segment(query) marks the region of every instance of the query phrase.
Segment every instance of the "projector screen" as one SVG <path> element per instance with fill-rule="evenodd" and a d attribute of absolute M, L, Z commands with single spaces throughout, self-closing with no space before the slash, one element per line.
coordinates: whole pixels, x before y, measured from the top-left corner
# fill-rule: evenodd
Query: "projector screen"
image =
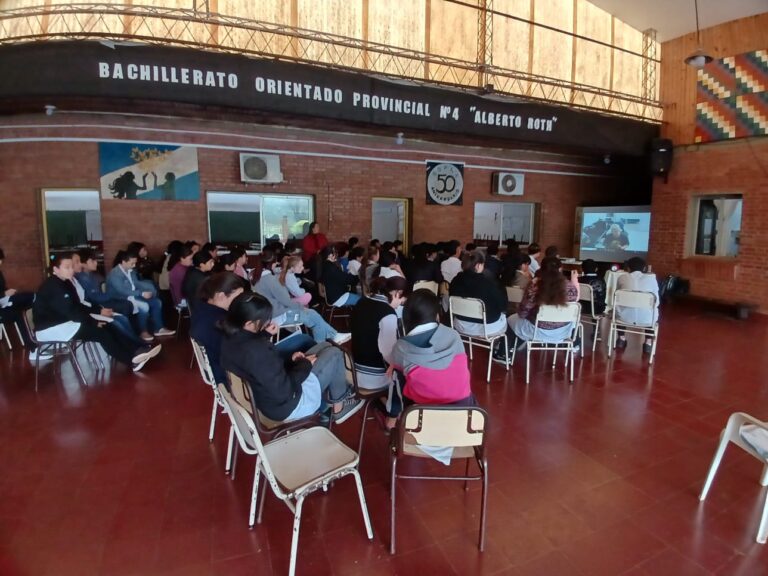
<path fill-rule="evenodd" d="M 590 258 L 599 262 L 621 262 L 636 256 L 647 258 L 651 215 L 649 206 L 623 206 L 621 207 L 583 207 L 579 259 L 584 260 Z"/>

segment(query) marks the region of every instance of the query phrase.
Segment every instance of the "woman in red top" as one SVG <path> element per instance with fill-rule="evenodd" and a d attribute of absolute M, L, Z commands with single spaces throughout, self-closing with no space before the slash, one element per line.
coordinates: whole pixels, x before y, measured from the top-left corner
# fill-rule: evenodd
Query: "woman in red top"
<path fill-rule="evenodd" d="M 302 245 L 302 256 L 305 263 L 310 262 L 322 249 L 328 245 L 328 241 L 325 235 L 321 233 L 319 223 L 315 222 L 311 222 L 309 229 L 309 233 L 304 237 Z"/>

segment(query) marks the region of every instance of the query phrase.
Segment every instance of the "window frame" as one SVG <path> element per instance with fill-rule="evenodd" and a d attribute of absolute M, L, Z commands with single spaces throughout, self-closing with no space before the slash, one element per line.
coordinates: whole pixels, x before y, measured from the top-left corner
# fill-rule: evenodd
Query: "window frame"
<path fill-rule="evenodd" d="M 739 223 L 739 231 L 741 234 L 743 221 L 744 199 L 743 194 L 737 193 L 708 193 L 694 195 L 691 199 L 691 211 L 689 221 L 689 228 L 690 233 L 687 242 L 686 251 L 689 257 L 702 258 L 713 258 L 735 260 L 739 258 L 741 250 L 741 243 L 738 241 L 738 251 L 736 255 L 731 256 L 724 254 L 718 252 L 717 241 L 714 254 L 697 253 L 697 247 L 699 236 L 701 202 L 711 200 L 711 201 L 722 200 L 739 200 L 741 203 L 741 217 Z M 715 224 L 715 238 L 721 232 L 716 221 Z"/>

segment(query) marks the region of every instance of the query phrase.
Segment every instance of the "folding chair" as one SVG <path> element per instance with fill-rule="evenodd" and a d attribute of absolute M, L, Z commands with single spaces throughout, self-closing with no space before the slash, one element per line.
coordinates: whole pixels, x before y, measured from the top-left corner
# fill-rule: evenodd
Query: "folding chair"
<path fill-rule="evenodd" d="M 175 309 L 177 313 L 177 317 L 176 338 L 178 339 L 180 336 L 180 330 L 182 319 L 186 319 L 191 321 L 191 311 L 186 299 L 185 299 L 175 306 Z"/>
<path fill-rule="evenodd" d="M 479 545 L 480 552 L 484 551 L 485 531 L 485 521 L 488 490 L 487 459 L 485 445 L 488 422 L 488 415 L 484 409 L 477 407 L 414 405 L 405 409 L 400 418 L 396 432 L 392 434 L 391 449 L 391 526 L 390 553 L 395 554 L 396 530 L 396 479 L 453 480 L 463 480 L 467 489 L 469 480 L 482 480 L 482 488 Z M 432 458 L 422 447 L 428 450 L 436 448 L 452 448 L 451 461 L 462 460 L 466 462 L 464 476 L 440 475 L 421 476 L 397 473 L 397 462 L 405 457 Z M 469 463 L 474 459 L 481 474 L 469 477 Z"/>
<path fill-rule="evenodd" d="M 709 470 L 706 480 L 699 498 L 703 502 L 706 498 L 728 444 L 733 443 L 761 462 L 764 465 L 760 481 L 760 486 L 768 486 L 768 423 L 760 421 L 744 413 L 737 412 L 730 415 L 727 425 L 720 435 L 720 441 Z M 768 537 L 768 495 L 767 493 L 756 538 L 757 543 L 765 544 Z"/>
<path fill-rule="evenodd" d="M 5 341 L 9 351 L 13 351 L 13 346 L 11 340 L 4 324 L 0 321 L 0 341 Z"/>
<path fill-rule="evenodd" d="M 346 310 L 346 313 L 337 313 L 336 318 L 346 318 L 348 322 L 351 315 L 351 307 L 346 305 L 340 306 L 335 306 L 328 301 L 326 289 L 325 285 L 319 281 L 317 284 L 319 295 L 321 299 L 322 309 L 322 315 L 329 314 L 328 319 L 328 323 L 331 324 L 333 320 L 335 311 L 340 310 Z"/>
<path fill-rule="evenodd" d="M 249 526 L 253 527 L 255 522 L 261 523 L 267 482 L 276 497 L 284 502 L 294 515 L 293 532 L 289 570 L 289 576 L 294 576 L 295 572 L 302 510 L 305 497 L 320 489 L 325 490 L 332 482 L 351 474 L 354 478 L 368 539 L 374 539 L 360 476 L 357 468 L 359 459 L 357 454 L 345 445 L 327 429 L 319 426 L 305 429 L 293 434 L 272 440 L 266 444 L 262 443 L 258 430 L 249 411 L 232 397 L 223 385 L 219 385 L 219 392 L 243 452 L 257 455 L 250 504 Z M 266 478 L 260 498 L 258 517 L 256 517 L 256 506 L 259 499 L 259 483 L 262 472 Z"/>
<path fill-rule="evenodd" d="M 83 384 L 86 385 L 86 380 L 76 356 L 76 349 L 80 343 L 73 338 L 65 341 L 42 341 L 38 340 L 34 327 L 33 313 L 31 308 L 24 312 L 23 318 L 25 323 L 25 326 L 35 346 L 38 353 L 35 360 L 35 391 L 38 392 L 39 380 L 39 373 L 40 353 L 47 352 L 57 355 L 64 353 L 69 356 L 78 377 Z M 88 347 L 83 347 L 86 354 L 88 354 Z"/>
<path fill-rule="evenodd" d="M 213 401 L 210 425 L 209 428 L 209 441 L 213 441 L 215 430 L 215 425 L 219 406 L 223 408 L 223 403 L 218 393 L 217 384 L 214 377 L 206 351 L 196 340 L 190 338 L 195 358 L 202 378 L 204 383 L 212 388 L 213 394 Z"/>
<path fill-rule="evenodd" d="M 437 296 L 439 287 L 438 283 L 434 281 L 419 281 L 414 283 L 413 290 L 426 289 L 430 291 Z"/>
<path fill-rule="evenodd" d="M 648 292 L 619 289 L 614 292 L 613 299 L 613 305 L 608 342 L 608 356 L 610 357 L 618 336 L 619 328 L 627 333 L 641 334 L 646 337 L 651 337 L 653 340 L 649 363 L 652 364 L 655 356 L 659 329 L 657 307 L 657 298 L 655 294 Z M 639 322 L 632 322 L 618 318 L 617 311 L 618 307 L 634 309 L 647 312 L 652 318 L 651 323 Z"/>
<path fill-rule="evenodd" d="M 518 305 L 522 301 L 524 293 L 523 289 L 517 286 L 506 286 L 507 303 L 508 301 L 507 309 L 508 313 L 516 313 Z"/>
<path fill-rule="evenodd" d="M 498 340 L 503 339 L 505 354 L 505 369 L 509 371 L 510 362 L 508 340 L 506 334 L 506 324 L 501 332 L 489 334 L 487 330 L 487 324 L 485 318 L 485 306 L 482 300 L 471 298 L 463 298 L 455 296 L 449 296 L 449 313 L 450 323 L 460 334 L 462 341 L 469 344 L 470 359 L 473 359 L 473 344 L 481 348 L 488 349 L 487 383 L 490 381 L 493 345 Z M 454 316 L 460 316 L 477 320 L 482 322 L 483 331 L 481 336 L 471 335 L 464 333 L 455 327 Z"/>
<path fill-rule="evenodd" d="M 570 381 L 573 382 L 573 356 L 575 342 L 580 333 L 583 341 L 583 326 L 580 321 L 581 307 L 579 303 L 571 302 L 561 306 L 543 305 L 539 307 L 538 313 L 536 318 L 533 338 L 527 342 L 526 385 L 530 380 L 530 355 L 532 351 L 554 351 L 552 367 L 556 366 L 557 354 L 559 350 L 565 350 L 565 365 L 567 369 L 570 361 Z M 573 327 L 569 336 L 557 342 L 552 342 L 541 338 L 545 336 L 539 326 L 541 322 L 572 323 Z M 516 347 L 513 351 L 512 363 L 514 363 L 516 352 Z M 583 342 L 582 343 L 582 357 L 583 355 Z"/>
<path fill-rule="evenodd" d="M 580 302 L 585 302 L 589 303 L 591 312 L 587 314 L 583 313 L 582 312 L 581 319 L 582 324 L 586 324 L 594 326 L 592 352 L 595 353 L 597 342 L 599 338 L 599 330 L 601 322 L 606 316 L 606 313 L 596 314 L 594 313 L 595 308 L 593 291 L 591 286 L 587 284 L 579 284 L 580 294 L 579 298 Z M 582 346 L 584 346 L 586 342 L 582 342 Z"/>

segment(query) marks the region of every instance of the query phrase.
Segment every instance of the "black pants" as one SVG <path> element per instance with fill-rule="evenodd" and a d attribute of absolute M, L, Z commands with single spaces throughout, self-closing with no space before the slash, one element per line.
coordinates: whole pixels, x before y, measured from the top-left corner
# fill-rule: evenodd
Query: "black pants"
<path fill-rule="evenodd" d="M 91 341 L 99 343 L 109 355 L 126 365 L 131 366 L 132 360 L 136 353 L 137 347 L 109 325 L 104 325 L 100 327 L 95 323 L 86 322 L 81 324 L 80 328 L 76 334 L 75 338 L 86 341 Z"/>
<path fill-rule="evenodd" d="M 29 333 L 26 328 L 26 324 L 23 319 L 24 311 L 33 305 L 35 295 L 32 293 L 17 293 L 10 298 L 10 302 L 11 306 L 4 308 L 0 308 L 0 323 L 5 324 L 15 323 L 19 328 L 25 347 L 32 351 L 36 348 Z"/>

